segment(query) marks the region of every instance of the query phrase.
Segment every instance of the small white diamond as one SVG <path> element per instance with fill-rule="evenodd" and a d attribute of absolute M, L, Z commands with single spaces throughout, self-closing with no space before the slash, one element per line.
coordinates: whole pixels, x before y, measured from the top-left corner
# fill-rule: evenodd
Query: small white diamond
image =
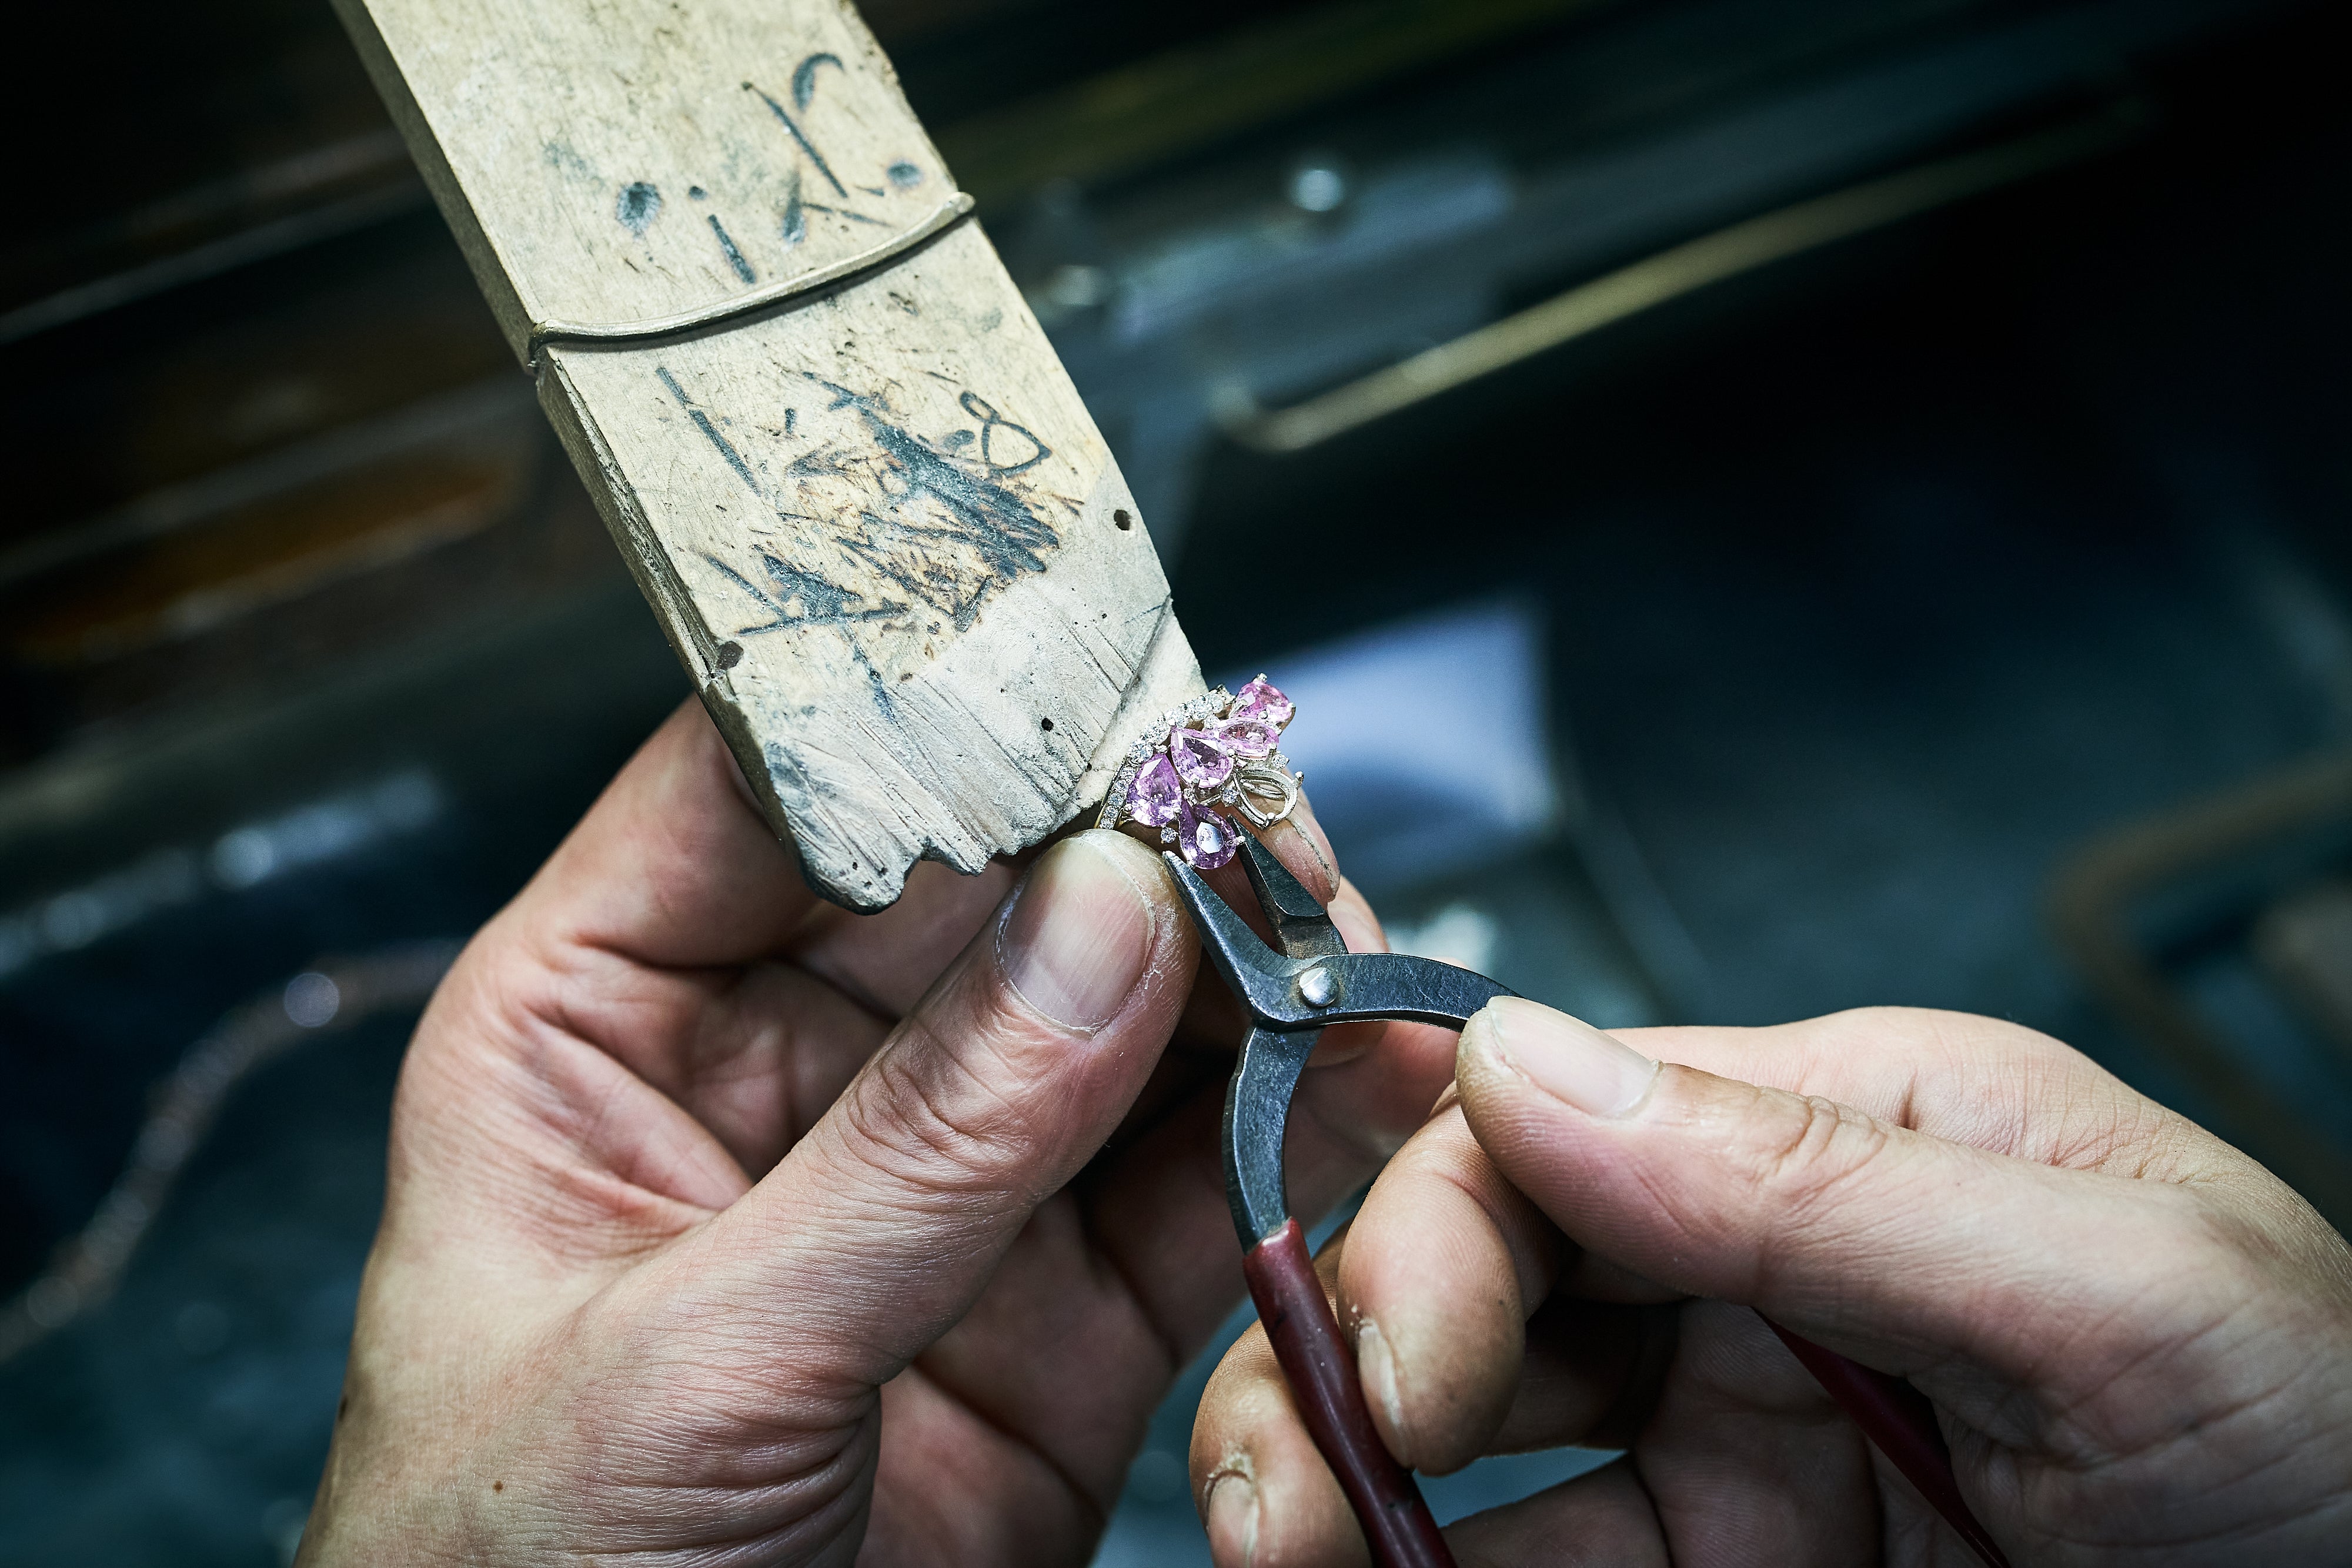
<path fill-rule="evenodd" d="M 1162 842 L 1172 843 L 1177 841 L 1177 833 L 1172 826 L 1163 826 L 1160 831 L 1160 838 Z"/>

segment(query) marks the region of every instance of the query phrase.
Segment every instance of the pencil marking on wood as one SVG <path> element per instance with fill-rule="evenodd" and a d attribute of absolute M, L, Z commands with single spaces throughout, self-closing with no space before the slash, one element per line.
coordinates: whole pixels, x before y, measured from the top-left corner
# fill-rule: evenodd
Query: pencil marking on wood
<path fill-rule="evenodd" d="M 1053 451 L 1024 426 L 1003 419 L 992 406 L 971 391 L 961 392 L 958 402 L 964 410 L 982 422 L 978 434 L 981 459 L 992 470 L 1007 476 L 1030 469 L 1051 456 Z M 1018 462 L 1001 460 L 992 454 L 992 436 L 998 430 L 1010 431 L 1030 447 L 1030 455 Z"/>
<path fill-rule="evenodd" d="M 885 172 L 891 184 L 902 190 L 910 190 L 922 183 L 923 175 L 919 167 L 908 161 L 901 159 L 891 163 Z"/>
<path fill-rule="evenodd" d="M 651 183 L 640 181 L 623 186 L 617 199 L 615 214 L 618 221 L 634 235 L 642 237 L 661 210 L 662 199 L 657 189 Z"/>
<path fill-rule="evenodd" d="M 800 172 L 795 169 L 787 176 L 786 195 L 780 224 L 782 236 L 787 246 L 797 246 L 807 237 L 807 225 L 802 194 Z"/>
<path fill-rule="evenodd" d="M 883 619 L 906 613 L 907 604 L 885 601 L 864 606 L 865 596 L 813 572 L 789 566 L 773 555 L 762 551 L 759 559 L 775 591 L 765 591 L 713 554 L 705 552 L 703 559 L 771 613 L 771 621 L 738 628 L 734 635 L 740 637 L 814 625 L 843 625 L 853 622 Z"/>
<path fill-rule="evenodd" d="M 541 145 L 541 159 L 548 167 L 560 170 L 570 176 L 585 180 L 599 181 L 603 178 L 580 152 L 567 142 L 560 141 L 549 141 Z"/>
<path fill-rule="evenodd" d="M 1024 574 L 1044 571 L 1062 538 L 1025 492 L 1003 482 L 1051 458 L 1053 450 L 1024 425 L 1004 417 L 985 397 L 962 390 L 957 402 L 982 427 L 949 431 L 935 446 L 916 434 L 881 396 L 862 393 L 806 371 L 804 377 L 830 395 L 827 413 L 853 413 L 872 444 L 862 452 L 831 440 L 783 465 L 779 476 L 796 509 L 787 509 L 761 481 L 741 451 L 665 365 L 654 372 L 674 401 L 755 498 L 781 521 L 817 523 L 850 570 L 845 580 L 821 564 L 822 549 L 787 563 L 770 552 L 759 556 L 770 590 L 706 549 L 701 557 L 768 612 L 766 622 L 737 629 L 738 637 L 815 624 L 839 626 L 905 614 L 908 602 L 849 585 L 863 575 L 889 584 L 969 630 L 991 595 Z M 797 425 L 796 410 L 786 409 L 786 434 Z"/>
<path fill-rule="evenodd" d="M 744 458 L 710 419 L 688 395 L 667 368 L 656 366 L 655 373 L 699 430 L 720 454 L 755 496 L 760 496 L 759 486 Z"/>
<path fill-rule="evenodd" d="M 885 222 L 848 209 L 832 207 L 814 203 L 806 203 L 806 210 L 841 217 L 858 223 L 885 227 L 888 226 Z"/>
<path fill-rule="evenodd" d="M 708 215 L 708 222 L 731 267 L 741 281 L 748 285 L 757 282 L 756 274 L 721 224 L 716 214 Z"/>
<path fill-rule="evenodd" d="M 814 92 L 817 69 L 828 64 L 845 72 L 846 68 L 837 56 L 828 52 L 818 52 L 803 60 L 795 69 L 791 79 L 791 95 L 795 108 L 803 110 L 809 107 Z"/>
<path fill-rule="evenodd" d="M 751 82 L 744 81 L 742 88 L 756 94 L 770 109 L 775 117 L 784 127 L 807 158 L 811 161 L 838 195 L 845 200 L 849 193 L 834 172 L 823 156 L 783 106 Z"/>
<path fill-rule="evenodd" d="M 871 502 L 857 512 L 864 528 L 838 535 L 840 544 L 881 577 L 951 619 L 959 631 L 970 629 L 989 595 L 1025 573 L 1043 572 L 1061 537 L 1024 494 L 1000 481 L 1043 460 L 1048 450 L 1024 430 L 1036 455 L 1016 465 L 990 462 L 983 435 L 981 450 L 984 473 L 974 472 L 918 437 L 897 419 L 884 402 L 813 375 L 808 378 L 834 395 L 829 411 L 854 410 L 870 434 L 883 462 L 872 474 Z M 797 460 L 787 470 L 806 474 L 845 472 L 860 465 L 830 446 Z"/>

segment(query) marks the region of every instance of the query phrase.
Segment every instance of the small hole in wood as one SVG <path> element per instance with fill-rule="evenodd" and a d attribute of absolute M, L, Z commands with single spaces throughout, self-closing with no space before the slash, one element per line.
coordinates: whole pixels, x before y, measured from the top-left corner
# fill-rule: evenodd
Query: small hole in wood
<path fill-rule="evenodd" d="M 1113 520 L 1117 528 L 1122 530 L 1131 529 L 1134 520 L 1131 513 L 1123 508 L 1114 510 Z"/>
<path fill-rule="evenodd" d="M 722 670 L 731 669 L 740 663 L 745 650 L 739 643 L 730 641 L 722 643 L 717 651 L 716 662 L 717 667 Z"/>
<path fill-rule="evenodd" d="M 1049 732 L 1055 728 L 1053 721 L 1049 717 L 1041 719 L 1041 729 Z"/>

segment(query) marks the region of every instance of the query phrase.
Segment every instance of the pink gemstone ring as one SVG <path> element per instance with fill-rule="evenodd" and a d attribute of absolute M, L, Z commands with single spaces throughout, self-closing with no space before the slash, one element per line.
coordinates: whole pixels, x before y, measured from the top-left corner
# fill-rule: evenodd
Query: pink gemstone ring
<path fill-rule="evenodd" d="M 1114 827 L 1129 821 L 1158 830 L 1161 841 L 1176 846 L 1189 864 L 1211 870 L 1231 862 L 1239 848 L 1238 817 L 1261 831 L 1286 819 L 1297 807 L 1301 779 L 1277 747 L 1279 737 L 1295 714 L 1292 703 L 1262 674 L 1234 695 L 1219 687 L 1165 716 L 1134 748 L 1108 789 L 1097 826 Z"/>

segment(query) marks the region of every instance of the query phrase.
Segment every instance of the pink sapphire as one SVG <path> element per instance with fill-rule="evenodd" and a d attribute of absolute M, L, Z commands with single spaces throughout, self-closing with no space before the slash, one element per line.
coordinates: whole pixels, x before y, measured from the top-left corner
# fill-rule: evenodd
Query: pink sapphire
<path fill-rule="evenodd" d="M 1232 861 L 1238 850 L 1238 831 L 1229 820 L 1211 809 L 1196 809 L 1187 802 L 1181 809 L 1180 847 L 1186 862 L 1201 870 L 1217 869 Z"/>
<path fill-rule="evenodd" d="M 1181 802 L 1181 784 L 1173 766 L 1166 756 L 1155 754 L 1138 769 L 1129 787 L 1128 809 L 1133 819 L 1149 826 L 1161 826 L 1176 821 Z"/>
<path fill-rule="evenodd" d="M 1231 713 L 1232 718 L 1254 720 L 1266 725 L 1278 732 L 1288 724 L 1294 714 L 1294 706 L 1287 697 L 1261 675 L 1244 685 L 1238 694 Z"/>
<path fill-rule="evenodd" d="M 1264 758 L 1271 754 L 1277 741 L 1277 733 L 1273 726 L 1257 718 L 1236 716 L 1223 720 L 1215 729 L 1216 737 L 1239 756 L 1253 758 Z"/>
<path fill-rule="evenodd" d="M 1179 727 L 1171 731 L 1168 748 L 1176 771 L 1184 783 L 1200 791 L 1221 789 L 1232 775 L 1234 766 L 1234 756 L 1224 741 L 1204 732 Z"/>

